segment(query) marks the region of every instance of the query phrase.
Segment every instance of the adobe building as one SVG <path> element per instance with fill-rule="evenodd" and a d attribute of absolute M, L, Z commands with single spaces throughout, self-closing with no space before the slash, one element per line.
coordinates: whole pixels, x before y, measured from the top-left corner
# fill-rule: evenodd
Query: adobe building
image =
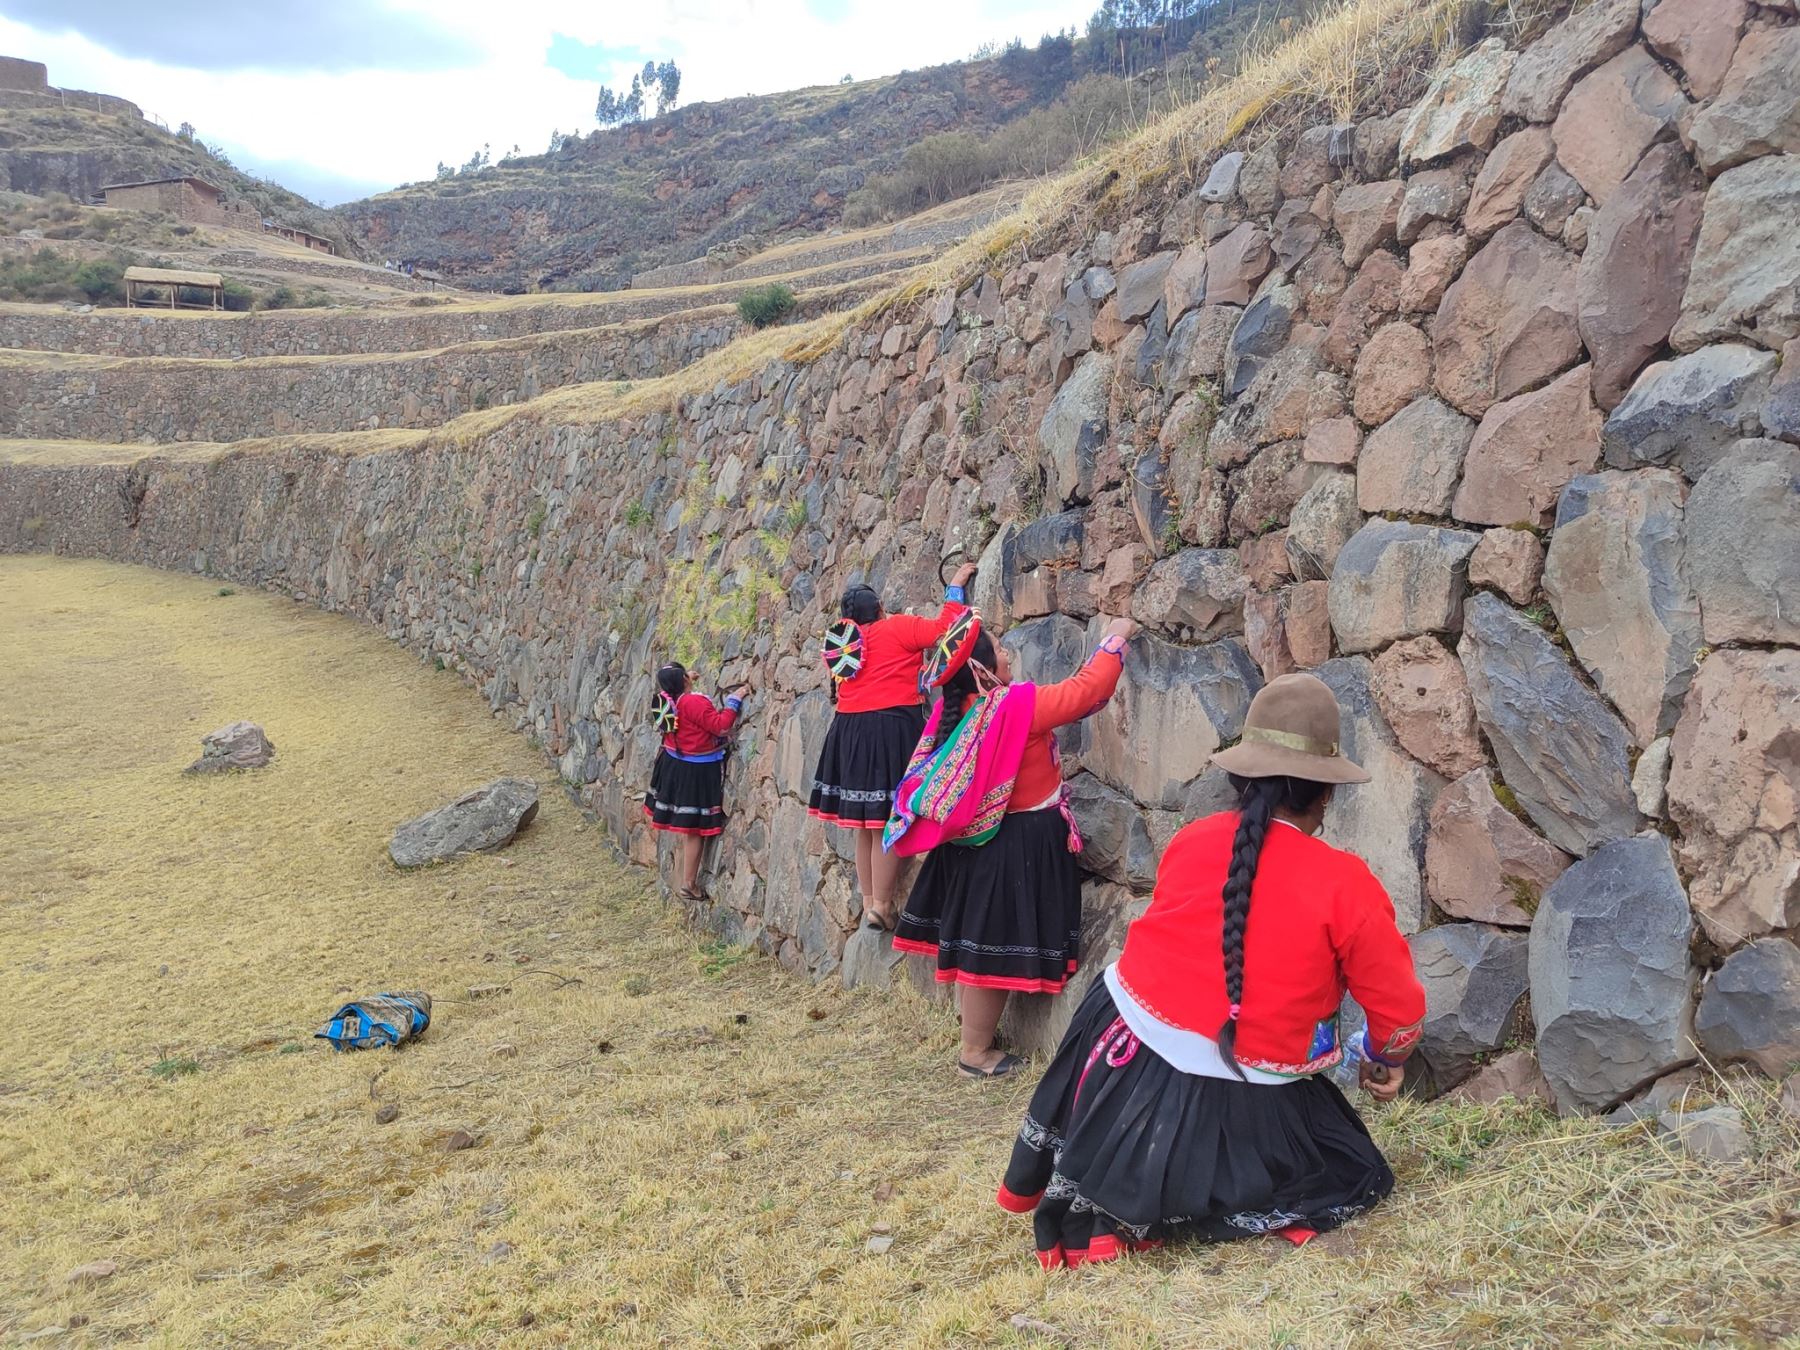
<path fill-rule="evenodd" d="M 6 56 L 0 56 L 0 90 L 44 95 L 48 92 L 47 67 L 42 63 Z"/>
<path fill-rule="evenodd" d="M 105 205 L 109 207 L 164 213 L 177 219 L 197 223 L 226 224 L 225 197 L 223 189 L 198 177 L 182 176 L 155 180 L 106 185 L 101 190 Z"/>
<path fill-rule="evenodd" d="M 302 245 L 310 249 L 328 254 L 335 254 L 335 249 L 330 240 L 301 228 L 281 224 L 265 219 L 260 223 L 263 231 Z"/>

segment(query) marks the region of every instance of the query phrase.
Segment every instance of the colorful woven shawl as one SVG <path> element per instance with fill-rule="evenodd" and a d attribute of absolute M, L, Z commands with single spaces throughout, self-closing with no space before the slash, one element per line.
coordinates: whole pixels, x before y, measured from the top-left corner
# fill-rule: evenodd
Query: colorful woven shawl
<path fill-rule="evenodd" d="M 883 848 L 904 857 L 922 853 L 945 842 L 966 846 L 985 844 L 998 831 L 1009 804 L 1035 711 L 1036 687 L 1030 683 L 1014 683 L 974 699 L 942 747 L 933 749 L 942 713 L 942 701 L 935 707 L 895 795 L 895 804 L 883 834 Z"/>

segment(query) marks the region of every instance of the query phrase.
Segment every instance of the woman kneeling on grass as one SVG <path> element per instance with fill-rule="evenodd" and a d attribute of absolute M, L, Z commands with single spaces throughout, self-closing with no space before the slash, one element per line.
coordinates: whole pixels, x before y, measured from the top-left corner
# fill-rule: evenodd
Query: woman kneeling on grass
<path fill-rule="evenodd" d="M 705 898 L 697 883 L 704 839 L 721 833 L 725 818 L 723 810 L 723 764 L 727 751 L 724 739 L 737 720 L 748 686 L 739 686 L 717 707 L 707 695 L 692 691 L 692 675 L 679 663 L 669 663 L 656 672 L 657 689 L 652 696 L 652 715 L 663 738 L 643 807 L 654 829 L 682 835 L 679 895 L 689 902 Z"/>
<path fill-rule="evenodd" d="M 1214 756 L 1239 791 L 1239 809 L 1192 822 L 1175 835 L 1161 861 L 1152 903 L 1130 928 L 1121 958 L 1093 983 L 1033 1098 L 998 1197 L 1014 1213 L 1035 1210 L 1037 1256 L 1046 1268 L 1104 1260 L 1181 1236 L 1221 1240 L 1278 1232 L 1298 1244 L 1361 1213 L 1392 1191 L 1394 1177 L 1356 1112 L 1323 1073 L 1344 1058 L 1336 1021 L 1346 987 L 1368 1013 L 1359 1075 L 1364 1089 L 1383 1102 L 1396 1095 L 1424 1015 L 1424 995 L 1386 893 L 1364 862 L 1315 838 L 1335 784 L 1368 782 L 1368 774 L 1339 754 L 1339 709 L 1329 687 L 1311 675 L 1283 675 L 1256 694 L 1240 744 Z"/>
<path fill-rule="evenodd" d="M 894 793 L 925 725 L 920 688 L 921 658 L 965 609 L 965 588 L 977 569 L 967 563 L 951 578 L 941 612 L 933 619 L 886 612 L 873 588 L 854 584 L 842 594 L 839 619 L 828 634 L 825 653 L 836 711 L 822 748 L 811 791 L 808 813 L 829 823 L 855 831 L 855 866 L 866 922 L 885 931 L 894 926 L 893 890 L 901 862 L 878 848 L 880 834 L 890 815 Z"/>
<path fill-rule="evenodd" d="M 894 949 L 936 957 L 936 980 L 960 985 L 961 1037 L 958 1071 L 978 1080 L 1004 1077 L 1024 1066 L 1022 1058 L 998 1050 L 993 1039 L 1010 991 L 1059 994 L 1077 965 L 1081 923 L 1080 880 L 1074 857 L 1082 845 L 1068 808 L 1054 731 L 1094 713 L 1112 696 L 1122 673 L 1124 646 L 1137 629 L 1131 619 L 1114 619 L 1083 669 L 1068 680 L 1042 686 L 1011 682 L 1008 657 L 984 630 L 943 657 L 942 696 L 899 791 L 885 842 L 901 854 L 929 850 L 898 924 Z"/>

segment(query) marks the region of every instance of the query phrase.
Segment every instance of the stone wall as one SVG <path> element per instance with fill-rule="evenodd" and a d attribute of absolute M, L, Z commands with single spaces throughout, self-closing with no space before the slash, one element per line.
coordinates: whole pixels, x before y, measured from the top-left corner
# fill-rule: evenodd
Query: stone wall
<path fill-rule="evenodd" d="M 406 308 L 269 311 L 216 315 L 135 313 L 120 309 L 79 312 L 64 308 L 0 303 L 0 348 L 121 356 L 155 356 L 237 360 L 251 357 L 405 352 L 576 329 L 596 329 L 696 311 L 729 312 L 718 307 L 739 293 L 735 287 L 719 291 L 611 293 L 604 299 L 561 298 L 477 306 L 450 304 Z M 798 318 L 809 318 L 852 301 L 884 284 L 874 277 L 841 291 L 799 293 Z M 34 252 L 44 244 L 27 240 L 19 252 Z M 306 264 L 282 259 L 283 270 Z"/>
<path fill-rule="evenodd" d="M 1174 828 L 1227 799 L 1211 753 L 1236 735 L 1260 681 L 1296 667 L 1317 670 L 1345 705 L 1347 749 L 1375 779 L 1334 799 L 1325 834 L 1369 859 L 1410 932 L 1430 1005 L 1419 1076 L 1445 1088 L 1525 1029 L 1561 1108 L 1605 1108 L 1704 1052 L 1779 1073 L 1800 1056 L 1800 847 L 1794 713 L 1800 699 L 1800 234 L 1796 21 L 1790 6 L 1596 0 L 1519 54 L 1490 39 L 1439 75 L 1413 107 L 1213 158 L 1201 175 L 970 285 L 851 331 L 830 355 L 694 394 L 672 411 L 563 427 L 520 415 L 472 446 L 434 435 L 404 452 L 344 453 L 300 441 L 206 463 L 0 468 L 0 543 L 187 568 L 271 587 L 380 624 L 395 640 L 467 673 L 498 711 L 541 740 L 566 780 L 643 863 L 658 855 L 636 809 L 656 743 L 642 712 L 657 659 L 698 657 L 712 678 L 755 688 L 727 783 L 732 825 L 716 848 L 706 925 L 816 977 L 877 983 L 890 965 L 858 918 L 846 842 L 805 815 L 810 771 L 830 714 L 816 643 L 842 585 L 866 576 L 896 605 L 929 605 L 945 549 L 979 552 L 976 600 L 1030 679 L 1071 672 L 1106 614 L 1129 608 L 1145 626 L 1114 702 L 1064 739 L 1072 793 L 1089 842 L 1084 980 L 1115 950 Z M 1016 999 L 1009 1024 L 1027 1044 L 1057 1035 L 1075 999 Z"/>
<path fill-rule="evenodd" d="M 0 437 L 69 439 L 104 442 L 232 441 L 299 432 L 333 432 L 391 427 L 428 428 L 475 409 L 519 403 L 573 383 L 645 379 L 680 368 L 729 342 L 744 329 L 735 314 L 713 314 L 697 320 L 547 334 L 422 352 L 370 356 L 266 358 L 244 361 L 87 357 L 30 353 L 0 357 Z"/>
<path fill-rule="evenodd" d="M 47 68 L 43 63 L 7 56 L 0 56 L 0 90 L 43 94 L 47 89 Z"/>

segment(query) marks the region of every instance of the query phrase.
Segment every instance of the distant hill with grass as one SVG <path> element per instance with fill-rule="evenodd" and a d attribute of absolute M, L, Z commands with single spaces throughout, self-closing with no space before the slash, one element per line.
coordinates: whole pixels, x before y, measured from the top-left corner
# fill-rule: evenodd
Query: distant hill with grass
<path fill-rule="evenodd" d="M 504 290 L 591 290 L 627 286 L 634 274 L 716 253 L 747 252 L 785 236 L 896 218 L 1005 180 L 1051 173 L 1208 83 L 1232 74 L 1246 42 L 1314 8 L 1322 0 L 1187 0 L 1183 3 L 1108 0 L 1081 35 L 1053 35 L 964 61 L 873 79 L 693 105 L 657 117 L 565 139 L 552 151 L 451 173 L 336 208 L 336 214 L 371 256 L 402 258 L 443 272 L 463 286 Z"/>
<path fill-rule="evenodd" d="M 198 176 L 224 189 L 228 197 L 253 203 L 263 216 L 331 239 L 341 254 L 361 254 L 340 218 L 278 184 L 244 173 L 196 136 L 174 134 L 146 118 L 79 107 L 0 106 L 0 190 L 40 197 L 67 197 L 78 203 L 90 201 L 108 184 L 186 175 Z"/>

